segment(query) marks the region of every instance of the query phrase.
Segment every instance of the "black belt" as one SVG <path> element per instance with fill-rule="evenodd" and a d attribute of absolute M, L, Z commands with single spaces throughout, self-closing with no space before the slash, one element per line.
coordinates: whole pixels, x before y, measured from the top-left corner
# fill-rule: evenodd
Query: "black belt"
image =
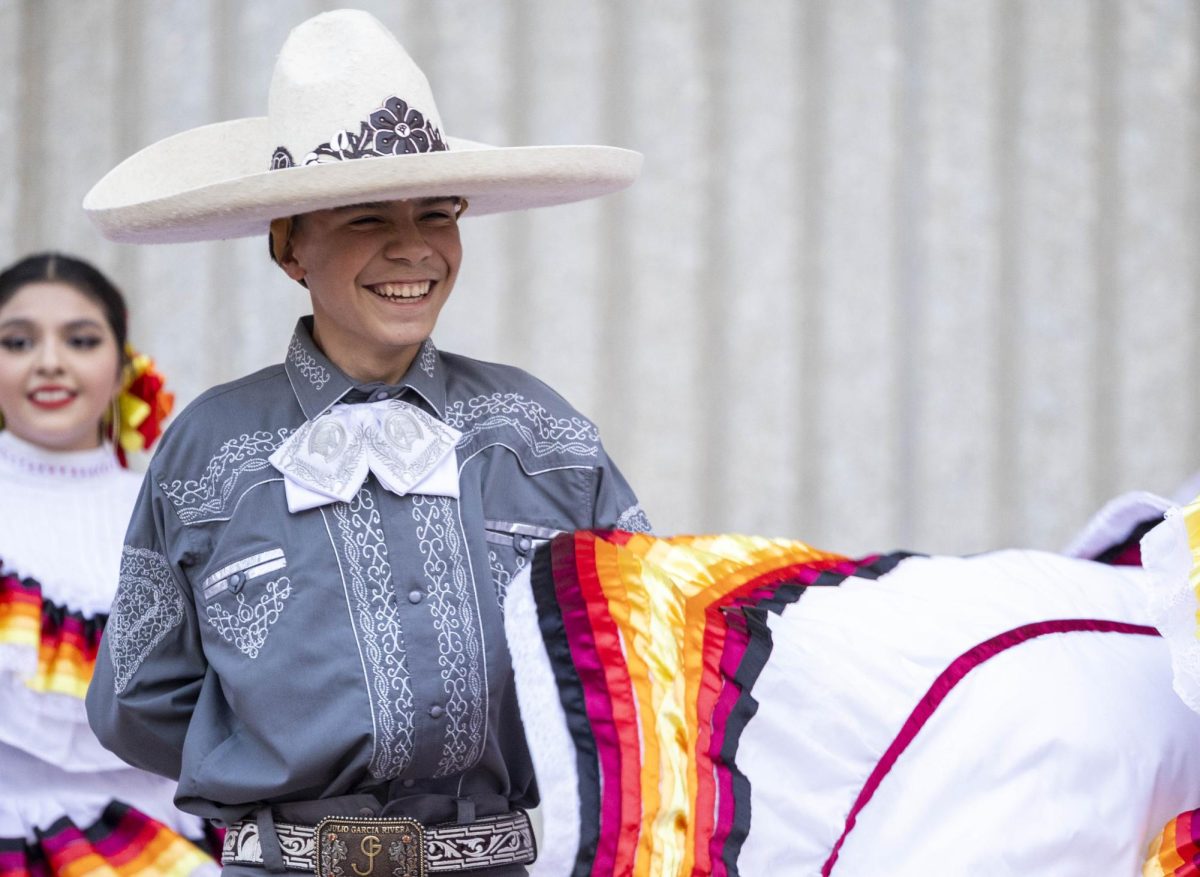
<path fill-rule="evenodd" d="M 383 877 L 420 877 L 427 873 L 465 871 L 514 864 L 531 864 L 537 856 L 531 825 L 527 813 L 517 810 L 507 814 L 479 818 L 467 824 L 445 823 L 428 826 L 407 818 L 326 817 L 317 826 L 277 822 L 274 827 L 287 869 L 314 872 L 323 877 Z M 222 855 L 223 864 L 263 865 L 258 823 L 252 819 L 244 819 L 231 826 L 225 836 Z"/>

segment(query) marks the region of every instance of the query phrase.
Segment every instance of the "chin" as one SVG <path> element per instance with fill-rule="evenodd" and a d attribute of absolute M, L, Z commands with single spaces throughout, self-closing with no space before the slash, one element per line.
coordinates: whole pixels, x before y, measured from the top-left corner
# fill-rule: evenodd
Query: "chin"
<path fill-rule="evenodd" d="M 16 437 L 48 450 L 59 451 L 83 450 L 98 447 L 101 443 L 100 428 L 97 421 L 90 421 L 86 423 L 55 421 L 47 418 L 29 419 L 21 424 L 10 423 L 8 427 Z"/>
<path fill-rule="evenodd" d="M 394 349 L 398 352 L 403 352 L 415 346 L 419 346 L 430 336 L 430 332 L 422 333 L 406 333 L 401 335 L 380 339 L 381 343 L 386 347 Z"/>

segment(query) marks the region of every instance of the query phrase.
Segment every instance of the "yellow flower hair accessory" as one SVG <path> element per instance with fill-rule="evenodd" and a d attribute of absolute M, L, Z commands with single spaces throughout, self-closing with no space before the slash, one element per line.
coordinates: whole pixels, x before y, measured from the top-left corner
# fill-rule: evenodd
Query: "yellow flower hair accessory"
<path fill-rule="evenodd" d="M 165 378 L 156 369 L 151 358 L 138 352 L 127 343 L 125 349 L 127 364 L 123 370 L 122 388 L 115 401 L 114 407 L 118 422 L 117 429 L 110 428 L 116 452 L 122 465 L 127 465 L 126 452 L 147 451 L 161 434 L 163 422 L 173 410 L 174 396 L 165 390 Z"/>

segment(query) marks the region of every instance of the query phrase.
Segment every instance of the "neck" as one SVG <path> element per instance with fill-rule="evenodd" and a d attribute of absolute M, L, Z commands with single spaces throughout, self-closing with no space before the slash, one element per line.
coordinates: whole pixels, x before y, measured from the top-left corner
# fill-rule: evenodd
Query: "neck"
<path fill-rule="evenodd" d="M 421 348 L 421 343 L 391 350 L 385 356 L 376 356 L 365 350 L 330 350 L 331 346 L 324 342 L 318 327 L 313 326 L 313 341 L 329 360 L 356 383 L 372 383 L 377 382 L 390 385 L 399 383 L 407 372 Z"/>

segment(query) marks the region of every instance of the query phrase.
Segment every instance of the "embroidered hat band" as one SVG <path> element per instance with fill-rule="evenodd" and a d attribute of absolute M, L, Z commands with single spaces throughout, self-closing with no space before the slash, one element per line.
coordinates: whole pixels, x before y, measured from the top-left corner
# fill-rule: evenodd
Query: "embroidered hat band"
<path fill-rule="evenodd" d="M 369 157 L 376 157 L 445 151 L 447 147 L 439 129 L 416 108 L 412 108 L 401 98 L 393 96 L 385 101 L 383 106 L 372 112 L 367 120 L 362 122 L 359 131 L 342 130 L 337 132 L 330 141 L 320 144 L 307 154 L 300 164 L 309 165 Z M 270 170 L 278 170 L 296 166 L 296 162 L 286 147 L 278 146 L 272 156 Z"/>

